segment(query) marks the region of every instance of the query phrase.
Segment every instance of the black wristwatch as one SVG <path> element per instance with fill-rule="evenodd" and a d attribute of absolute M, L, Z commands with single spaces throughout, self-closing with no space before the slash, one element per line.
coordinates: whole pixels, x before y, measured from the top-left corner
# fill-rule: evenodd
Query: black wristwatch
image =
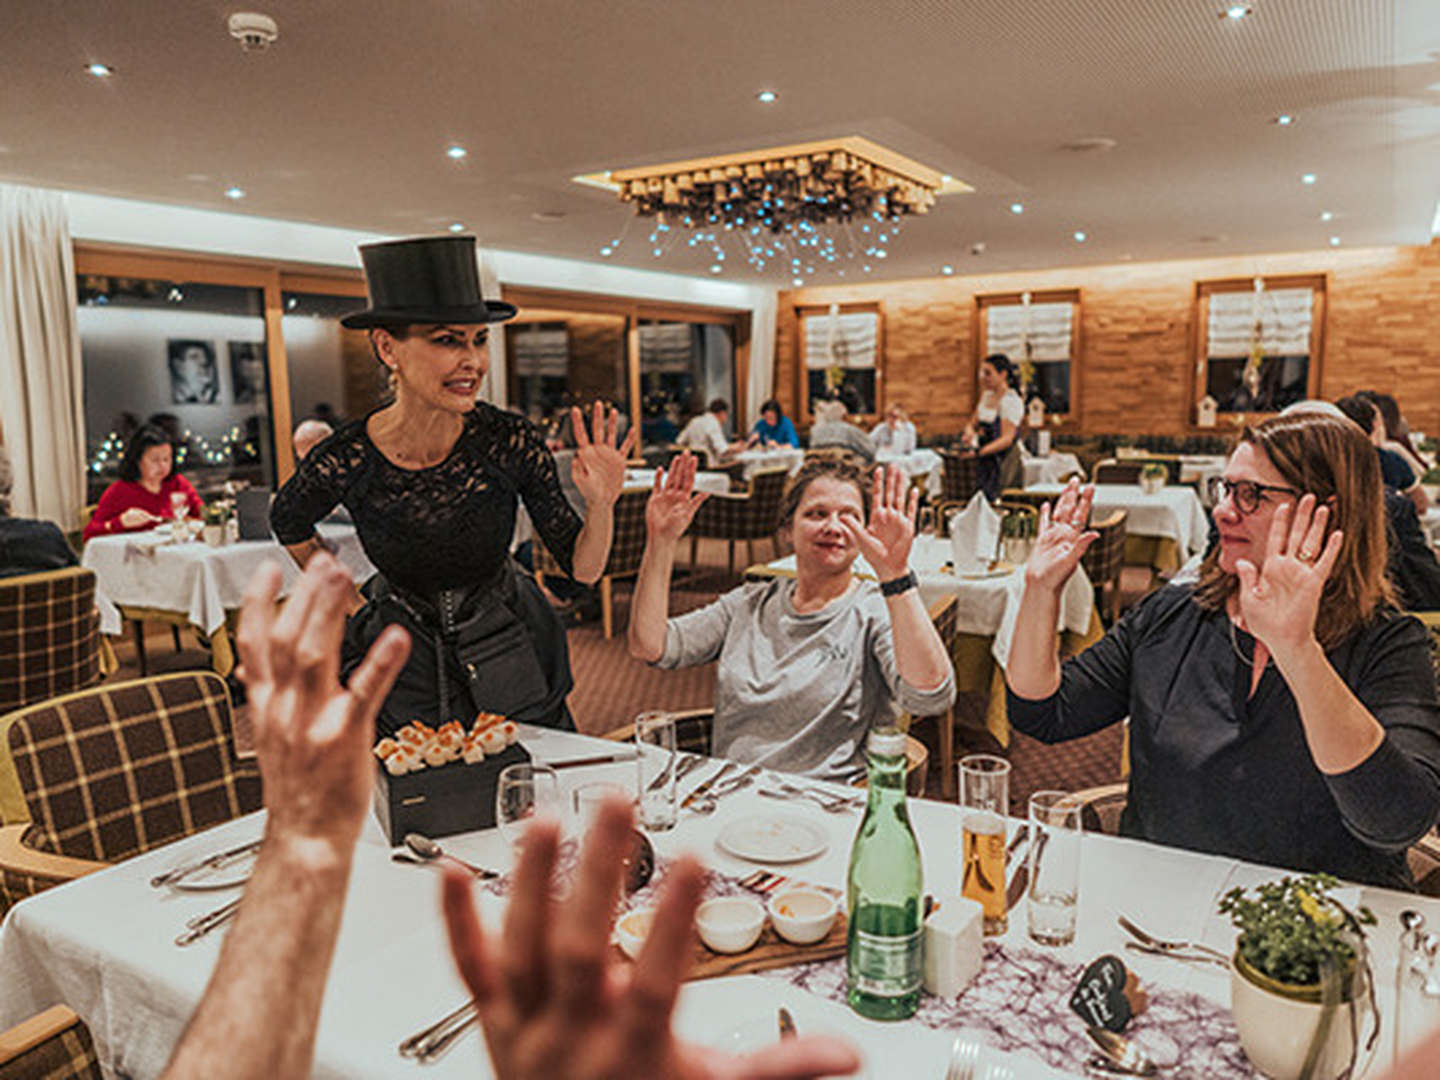
<path fill-rule="evenodd" d="M 900 595 L 913 588 L 918 588 L 918 580 L 915 573 L 911 571 L 900 577 L 890 581 L 882 582 L 880 586 L 882 595 L 888 598 Z"/>

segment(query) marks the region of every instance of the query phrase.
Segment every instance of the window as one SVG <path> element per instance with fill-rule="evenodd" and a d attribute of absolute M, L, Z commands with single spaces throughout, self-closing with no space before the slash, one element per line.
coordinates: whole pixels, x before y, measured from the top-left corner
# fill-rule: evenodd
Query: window
<path fill-rule="evenodd" d="M 878 412 L 877 375 L 881 346 L 881 321 L 878 309 L 846 309 L 837 304 L 827 309 L 801 310 L 800 315 L 800 339 L 805 379 L 800 406 L 801 417 L 808 417 L 811 403 L 837 395 L 851 415 L 873 415 Z"/>
<path fill-rule="evenodd" d="M 1010 294 L 979 298 L 981 332 L 979 358 L 998 353 L 1006 355 L 1017 367 L 1020 378 L 1020 395 L 1027 401 L 1038 396 L 1044 403 L 1047 414 L 1064 416 L 1072 412 L 1072 361 L 1077 354 L 1076 331 L 1079 321 L 1079 290 L 1054 292 Z"/>
<path fill-rule="evenodd" d="M 342 328 L 339 318 L 367 306 L 362 286 L 357 282 L 348 287 L 344 279 L 300 279 L 283 277 L 283 314 L 281 324 L 289 375 L 291 414 L 294 424 L 310 418 L 323 420 L 336 428 L 347 419 L 362 417 L 388 400 L 387 369 L 373 356 L 367 331 Z"/>
<path fill-rule="evenodd" d="M 718 399 L 735 402 L 735 376 L 733 327 L 722 323 L 712 323 L 641 319 L 638 330 L 643 445 L 652 446 L 673 443 L 689 420 L 706 409 L 709 402 Z M 734 424 L 733 407 L 728 422 Z"/>
<path fill-rule="evenodd" d="M 1201 353 L 1197 366 L 1196 400 L 1212 397 L 1220 413 L 1275 413 L 1292 403 L 1309 397 L 1318 383 L 1319 334 L 1323 316 L 1324 278 L 1262 279 L 1201 283 L 1198 288 Z"/>

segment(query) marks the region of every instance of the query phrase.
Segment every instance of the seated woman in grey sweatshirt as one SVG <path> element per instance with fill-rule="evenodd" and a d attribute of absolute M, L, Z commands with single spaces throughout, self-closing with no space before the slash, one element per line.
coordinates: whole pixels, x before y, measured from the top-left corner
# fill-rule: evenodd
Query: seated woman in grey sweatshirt
<path fill-rule="evenodd" d="M 864 772 L 862 749 L 868 729 L 892 722 L 899 707 L 919 716 L 941 713 L 955 700 L 953 667 L 921 601 L 908 561 L 915 530 L 916 495 L 898 469 L 876 469 L 872 486 L 857 465 L 844 461 L 818 459 L 807 462 L 791 480 L 781 504 L 779 528 L 796 550 L 796 577 L 742 585 L 700 610 L 668 619 L 669 589 L 676 547 L 706 493 L 692 491 L 697 461 L 687 452 L 658 477 L 647 507 L 647 540 L 629 620 L 629 646 L 632 656 L 668 669 L 718 660 L 713 746 L 716 755 L 825 779 L 850 780 Z M 854 578 L 850 569 L 862 553 L 881 583 Z"/>

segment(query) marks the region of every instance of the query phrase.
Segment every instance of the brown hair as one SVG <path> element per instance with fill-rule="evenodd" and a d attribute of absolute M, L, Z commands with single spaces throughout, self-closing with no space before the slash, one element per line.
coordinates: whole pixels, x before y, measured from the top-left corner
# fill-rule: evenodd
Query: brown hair
<path fill-rule="evenodd" d="M 1340 555 L 1323 589 L 1314 632 L 1325 649 L 1333 648 L 1371 618 L 1379 605 L 1393 603 L 1394 595 L 1386 574 L 1387 536 L 1382 484 L 1376 450 L 1351 420 L 1320 412 L 1300 412 L 1275 417 L 1242 431 L 1239 439 L 1261 450 L 1289 486 L 1311 494 L 1330 507 L 1330 527 L 1344 532 Z M 1210 610 L 1222 610 L 1239 585 L 1237 577 L 1220 569 L 1218 544 L 1202 565 L 1194 595 L 1198 603 Z"/>
<path fill-rule="evenodd" d="M 869 520 L 872 498 L 872 480 L 865 467 L 852 455 L 809 457 L 789 480 L 780 500 L 778 527 L 790 527 L 807 488 L 812 482 L 822 477 L 853 484 L 860 494 L 864 519 Z"/>

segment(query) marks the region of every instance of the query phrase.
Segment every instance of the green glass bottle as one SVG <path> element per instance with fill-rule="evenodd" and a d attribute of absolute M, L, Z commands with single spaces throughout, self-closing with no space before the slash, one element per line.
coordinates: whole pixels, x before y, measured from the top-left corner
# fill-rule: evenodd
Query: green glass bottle
<path fill-rule="evenodd" d="M 907 815 L 905 786 L 906 762 L 904 734 L 894 729 L 872 730 L 867 741 L 868 777 L 868 805 L 852 847 L 848 875 L 847 1003 L 862 1016 L 876 1020 L 906 1019 L 918 1009 L 923 972 L 923 937 L 922 914 L 923 875 L 918 845 Z"/>

